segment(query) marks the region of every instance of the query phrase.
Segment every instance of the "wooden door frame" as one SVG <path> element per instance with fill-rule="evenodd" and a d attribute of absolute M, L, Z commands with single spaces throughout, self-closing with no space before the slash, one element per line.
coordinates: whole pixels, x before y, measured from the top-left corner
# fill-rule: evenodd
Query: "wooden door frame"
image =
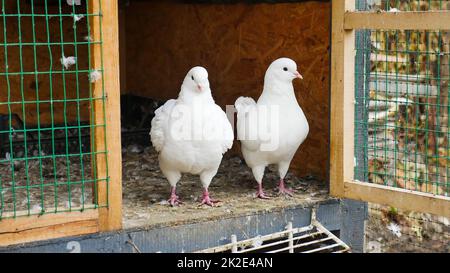
<path fill-rule="evenodd" d="M 330 139 L 330 187 L 331 195 L 342 198 L 346 198 L 388 205 L 410 211 L 426 212 L 444 216 L 450 217 L 450 197 L 442 196 L 358 181 L 354 180 L 354 142 L 355 76 L 355 29 L 391 29 L 402 30 L 406 29 L 431 30 L 450 29 L 450 11 L 396 12 L 375 12 L 355 11 L 355 0 L 332 0 L 332 36 L 331 73 L 331 110 Z"/>

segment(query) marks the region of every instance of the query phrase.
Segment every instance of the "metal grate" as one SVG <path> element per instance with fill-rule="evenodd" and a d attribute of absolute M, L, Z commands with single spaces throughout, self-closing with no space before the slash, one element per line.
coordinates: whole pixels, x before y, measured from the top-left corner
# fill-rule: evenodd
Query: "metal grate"
<path fill-rule="evenodd" d="M 199 253 L 221 253 L 225 252 L 238 253 L 343 253 L 350 252 L 350 247 L 320 224 L 315 218 L 315 214 L 313 211 L 311 224 L 305 227 L 293 228 L 292 224 L 290 221 L 285 230 L 278 232 L 266 235 L 238 241 L 236 235 L 231 235 L 231 243 L 220 246 L 199 251 Z"/>

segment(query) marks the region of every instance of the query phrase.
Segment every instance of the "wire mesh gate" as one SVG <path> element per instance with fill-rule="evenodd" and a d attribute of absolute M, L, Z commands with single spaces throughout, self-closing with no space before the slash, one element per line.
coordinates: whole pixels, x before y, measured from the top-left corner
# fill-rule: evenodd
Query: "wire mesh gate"
<path fill-rule="evenodd" d="M 450 130 L 448 117 L 450 108 L 448 100 L 449 89 L 450 21 L 450 2 L 445 0 L 431 1 L 380 1 L 333 1 L 332 106 L 331 154 L 332 194 L 338 196 L 395 206 L 403 209 L 428 212 L 446 216 L 450 216 L 449 145 Z"/>
<path fill-rule="evenodd" d="M 6 245 L 34 240 L 89 233 L 120 228 L 121 224 L 120 122 L 118 71 L 118 38 L 117 1 L 93 0 L 20 0 L 10 1 L 2 0 L 0 47 L 0 166 L 0 245 Z"/>

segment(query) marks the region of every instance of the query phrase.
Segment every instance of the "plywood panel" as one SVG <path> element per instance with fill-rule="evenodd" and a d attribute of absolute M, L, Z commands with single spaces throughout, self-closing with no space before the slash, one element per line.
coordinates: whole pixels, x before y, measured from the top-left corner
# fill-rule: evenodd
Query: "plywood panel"
<path fill-rule="evenodd" d="M 9 110 L 6 103 L 11 102 L 11 112 L 18 114 L 26 123 L 28 127 L 35 127 L 39 119 L 43 127 L 52 123 L 50 100 L 61 100 L 65 99 L 89 98 L 89 81 L 87 72 L 75 74 L 75 65 L 69 68 L 63 78 L 61 60 L 64 50 L 64 57 L 75 56 L 75 33 L 77 42 L 86 43 L 88 34 L 85 17 L 76 23 L 76 31 L 74 31 L 74 18 L 70 16 L 61 17 L 53 16 L 48 19 L 48 28 L 44 16 L 34 16 L 34 25 L 35 37 L 33 37 L 33 22 L 31 16 L 22 16 L 20 20 L 17 16 L 0 17 L 0 29 L 4 29 L 6 24 L 6 31 L 0 32 L 0 74 L 0 104 L 0 114 L 8 114 Z M 53 120 L 55 124 L 60 124 L 65 122 L 72 123 L 76 122 L 78 118 L 83 121 L 89 121 L 89 104 L 87 100 L 78 104 L 74 102 L 53 102 Z M 28 1 L 20 1 L 20 7 L 16 1 L 7 1 L 5 8 L 5 14 L 31 14 L 31 6 Z M 78 70 L 88 70 L 88 44 L 77 45 Z M 58 5 L 49 5 L 48 14 L 60 14 Z M 35 5 L 34 14 L 45 14 L 44 5 Z M 63 3 L 62 13 L 71 15 L 72 7 Z M 76 12 L 85 13 L 85 6 L 77 6 Z M 42 73 L 36 79 L 34 71 Z M 22 79 L 18 73 L 25 72 L 25 76 Z M 10 97 L 8 101 L 8 80 L 9 81 Z M 38 115 L 38 105 L 37 100 L 41 101 Z M 58 45 L 62 40 L 65 44 L 64 46 Z M 37 46 L 32 46 L 35 41 Z M 80 110 L 78 114 L 78 105 Z"/>
<path fill-rule="evenodd" d="M 330 2 L 314 2 L 267 4 L 185 4 L 166 1 L 153 1 L 151 2 L 131 2 L 126 13 L 126 54 L 127 92 L 136 95 L 164 99 L 176 97 L 185 74 L 191 66 L 200 65 L 204 66 L 209 70 L 212 89 L 216 102 L 223 107 L 228 104 L 233 104 L 236 98 L 243 95 L 257 98 L 262 90 L 264 74 L 267 67 L 274 59 L 284 56 L 294 59 L 298 63 L 299 69 L 305 80 L 294 82 L 297 98 L 309 121 L 310 127 L 310 135 L 296 155 L 292 166 L 300 175 L 313 174 L 325 179 L 328 160 L 329 76 L 330 13 L 331 7 Z"/>

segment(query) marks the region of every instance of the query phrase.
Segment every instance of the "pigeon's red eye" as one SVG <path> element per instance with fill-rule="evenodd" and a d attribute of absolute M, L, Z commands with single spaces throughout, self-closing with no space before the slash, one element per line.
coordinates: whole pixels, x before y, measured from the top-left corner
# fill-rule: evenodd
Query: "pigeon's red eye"
<path fill-rule="evenodd" d="M 288 68 L 286 67 L 283 68 L 284 71 L 288 71 Z"/>

